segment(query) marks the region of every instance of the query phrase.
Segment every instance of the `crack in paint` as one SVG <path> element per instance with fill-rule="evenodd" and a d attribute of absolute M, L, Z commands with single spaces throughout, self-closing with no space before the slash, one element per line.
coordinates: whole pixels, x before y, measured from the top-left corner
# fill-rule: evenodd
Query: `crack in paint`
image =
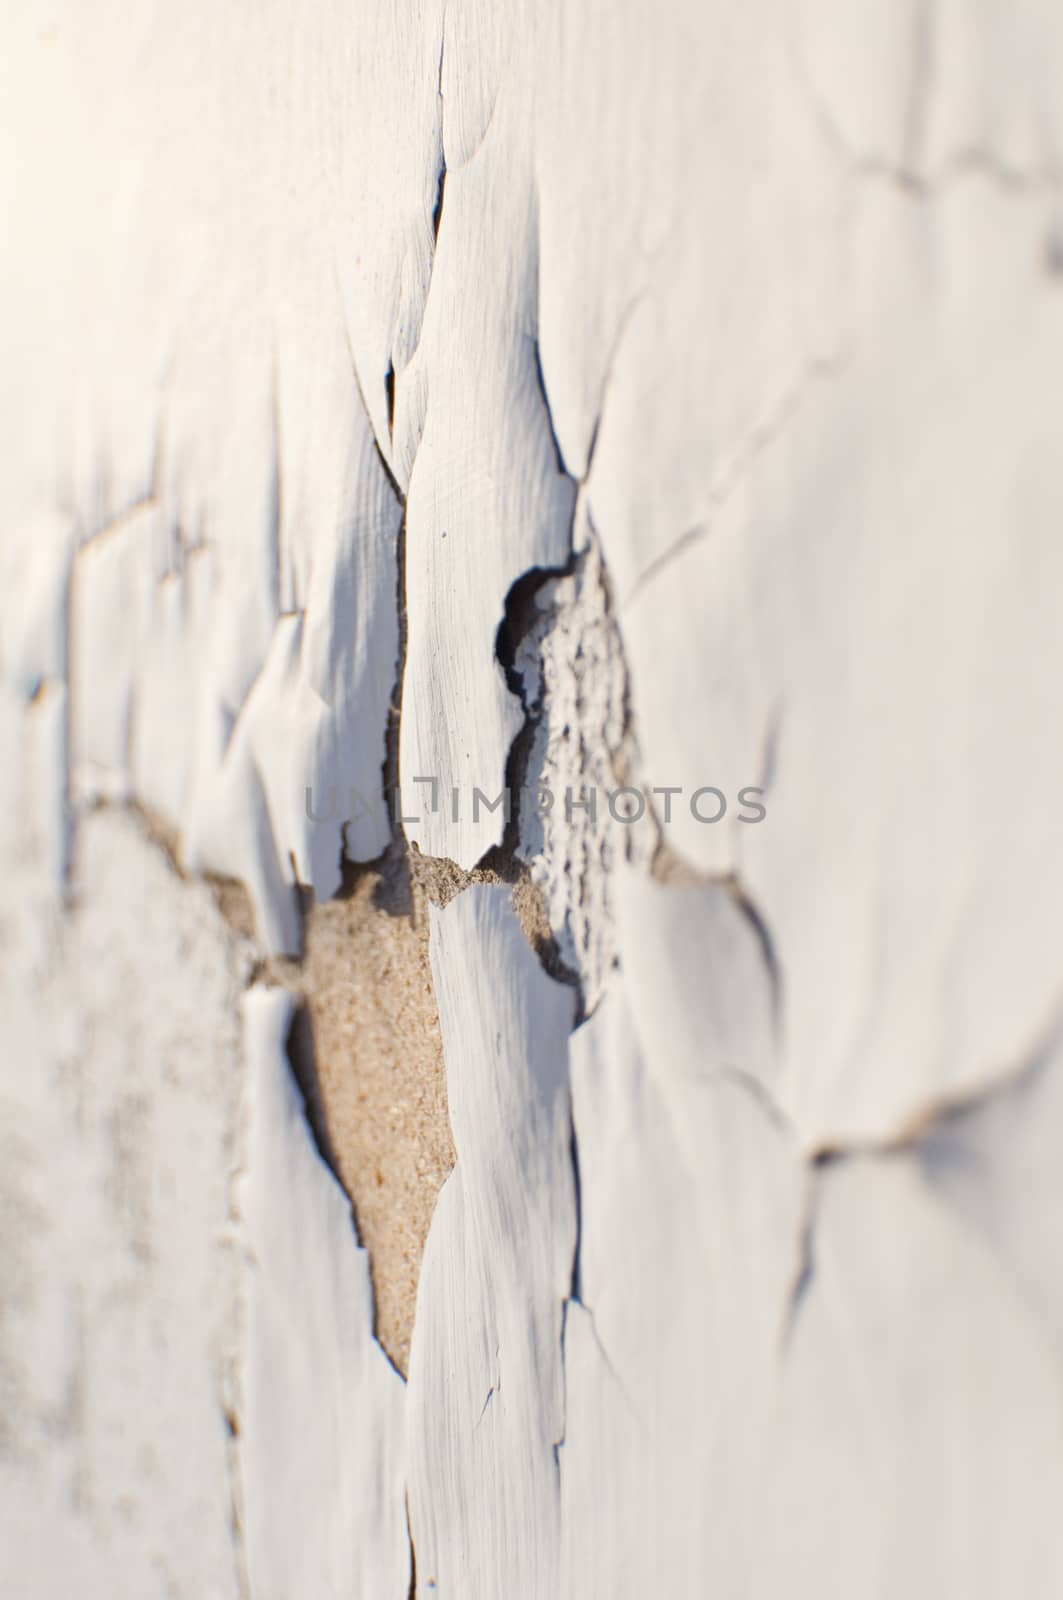
<path fill-rule="evenodd" d="M 733 448 L 720 480 L 709 496 L 705 516 L 690 526 L 644 567 L 621 602 L 621 611 L 636 602 L 647 588 L 683 554 L 706 538 L 712 532 L 712 518 L 733 496 L 759 456 L 780 437 L 793 417 L 802 409 L 809 393 L 821 383 L 839 378 L 847 370 L 851 357 L 839 353 L 812 359 L 794 381 L 767 409 L 764 415 Z"/>
<path fill-rule="evenodd" d="M 409 1551 L 410 1577 L 407 1600 L 416 1600 L 417 1583 L 416 1552 L 410 1515 L 409 1496 L 408 1489 L 405 1496 L 405 1509 L 406 1527 Z"/>
<path fill-rule="evenodd" d="M 819 1194 L 819 1181 L 817 1168 L 823 1165 L 821 1161 L 813 1163 L 806 1176 L 806 1187 L 803 1212 L 798 1232 L 796 1266 L 786 1297 L 779 1340 L 780 1357 L 785 1358 L 792 1348 L 798 1321 L 812 1285 L 815 1267 L 815 1228 Z"/>

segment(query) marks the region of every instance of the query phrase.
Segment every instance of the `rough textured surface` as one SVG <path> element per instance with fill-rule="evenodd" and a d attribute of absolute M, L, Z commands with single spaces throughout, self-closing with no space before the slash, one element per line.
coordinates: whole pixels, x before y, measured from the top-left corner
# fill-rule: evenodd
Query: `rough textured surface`
<path fill-rule="evenodd" d="M 617 864 L 642 842 L 650 825 L 648 817 L 636 818 L 639 796 L 619 793 L 633 776 L 633 750 L 628 714 L 626 669 L 598 544 L 588 528 L 586 547 L 577 551 L 568 574 L 537 584 L 515 653 L 514 670 L 528 717 L 529 746 L 523 766 L 518 838 L 521 856 L 529 862 L 531 879 L 540 889 L 549 926 L 556 928 L 559 953 L 570 970 L 580 976 L 584 1006 L 592 1010 L 600 998 L 617 955 L 610 881 Z"/>
<path fill-rule="evenodd" d="M 349 1206 L 316 1153 L 285 1055 L 291 1001 L 258 987 L 240 996 L 253 971 L 245 942 L 233 940 L 206 887 L 182 883 L 134 817 L 99 815 L 80 826 L 66 918 L 40 884 L 39 862 L 3 855 L 24 916 L 35 911 L 38 943 L 6 913 L 4 1153 L 0 1237 L 5 1273 L 0 1353 L 3 1586 L 12 1593 L 253 1595 L 405 1593 L 409 1576 L 402 1438 L 402 1384 L 372 1337 L 372 1301 L 365 1255 L 358 1251 Z M 289 1510 L 299 1496 L 298 1538 L 276 1511 L 281 1482 Z M 64 1184 L 53 1185 L 51 1163 L 61 1163 Z"/>
<path fill-rule="evenodd" d="M 453 1167 L 455 1158 L 448 1114 L 442 1044 L 429 960 L 428 906 L 423 890 L 393 861 L 382 870 L 358 869 L 341 898 L 315 908 L 307 918 L 304 961 L 292 980 L 305 1005 L 293 1039 L 293 1057 L 313 1111 L 320 1144 L 353 1201 L 360 1236 L 372 1260 L 377 1335 L 401 1373 L 407 1370 L 420 1264 L 438 1191 Z"/>
<path fill-rule="evenodd" d="M 662 1595 L 1055 1597 L 1063 1586 L 1060 1135 L 1063 897 L 1058 392 L 1063 353 L 1063 22 L 1047 0 L 653 0 L 424 0 L 164 6 L 36 0 L 7 19 L 0 61 L 0 422 L 0 732 L 4 757 L 0 1421 L 8 1586 L 19 1593 L 364 1594 L 418 1600 Z M 282 1056 L 291 1005 L 304 995 L 315 1047 L 294 1049 L 317 1140 L 363 1217 L 378 1303 L 345 1201 L 311 1142 Z M 86 813 L 119 800 L 151 812 L 186 876 L 174 875 L 130 818 Z M 605 788 L 647 791 L 639 825 L 606 821 Z M 409 872 L 412 921 L 390 915 L 383 857 Z M 501 791 L 544 783 L 555 809 L 502 808 Z M 565 789 L 597 791 L 597 811 L 565 812 Z"/>
<path fill-rule="evenodd" d="M 3 1081 L 0 1250 L 3 1282 L 0 1328 L 0 1588 L 10 1594 L 203 1594 L 239 1597 L 224 1392 L 236 1340 L 237 1256 L 227 1238 L 240 1064 L 239 974 L 230 960 L 226 932 L 204 887 L 176 885 L 161 854 L 125 819 L 96 818 L 80 830 L 66 916 L 41 888 L 39 859 L 26 852 L 26 835 L 4 841 Z M 10 742 L 10 708 L 5 705 L 4 767 L 17 772 L 23 766 Z"/>

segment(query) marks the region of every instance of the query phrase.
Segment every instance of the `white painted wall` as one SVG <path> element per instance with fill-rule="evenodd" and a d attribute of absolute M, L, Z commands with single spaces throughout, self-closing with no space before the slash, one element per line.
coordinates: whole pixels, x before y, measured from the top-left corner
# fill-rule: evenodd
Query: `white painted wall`
<path fill-rule="evenodd" d="M 1061 684 L 1063 268 L 1063 13 L 1045 0 L 804 0 L 370 4 L 32 0 L 6 9 L 0 64 L 0 684 L 3 1044 L 0 1048 L 0 1588 L 15 1595 L 405 1598 L 414 1548 L 420 1600 L 684 1596 L 1055 1597 L 1063 1588 L 1063 1282 Z M 407 1386 L 373 1340 L 370 1284 L 346 1203 L 310 1141 L 284 1059 L 288 1006 L 221 919 L 202 874 L 246 883 L 266 951 L 298 951 L 297 881 L 331 896 L 342 860 L 378 857 L 393 831 L 381 782 L 397 666 L 403 667 L 396 749 L 409 840 L 468 869 L 504 839 L 501 812 L 472 815 L 472 790 L 547 782 L 556 810 L 515 829 L 576 988 L 543 972 L 501 887 L 474 885 L 432 917 L 431 948 L 459 1165 L 442 1192 L 425 1257 Z M 637 827 L 609 820 L 606 788 L 658 789 Z M 347 829 L 306 816 L 333 789 L 359 792 Z M 180 877 L 124 801 L 176 832 Z M 689 796 L 712 785 L 729 800 L 719 823 L 698 821 Z M 564 786 L 596 785 L 598 814 L 563 812 Z M 762 790 L 764 820 L 742 821 L 738 790 Z"/>

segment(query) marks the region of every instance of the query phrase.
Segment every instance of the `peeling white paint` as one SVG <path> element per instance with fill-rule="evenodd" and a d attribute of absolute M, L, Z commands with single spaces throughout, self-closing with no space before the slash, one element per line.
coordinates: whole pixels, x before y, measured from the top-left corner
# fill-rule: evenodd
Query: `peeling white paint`
<path fill-rule="evenodd" d="M 411 1357 L 407 1415 L 411 1522 L 420 1592 L 459 1595 L 519 1594 L 546 1600 L 558 1592 L 559 1518 L 557 1444 L 563 1432 L 562 1305 L 570 1285 L 576 1229 L 566 1046 L 574 1009 L 571 991 L 545 976 L 524 940 L 505 889 L 476 886 L 432 916 L 432 959 L 447 1066 L 448 1096 L 458 1162 L 439 1197 L 422 1268 Z"/>
<path fill-rule="evenodd" d="M 1046 1597 L 1058 1589 L 1063 1560 L 1060 1518 L 1063 1440 L 1060 1418 L 1058 1342 L 1046 1336 L 984 1243 L 929 1191 L 911 1156 L 847 1160 L 824 1175 L 816 1215 L 812 1274 L 773 1400 L 774 1419 L 759 1485 L 761 1515 L 772 1534 L 759 1542 L 751 1569 L 755 1593 L 774 1594 L 782 1586 L 839 1597 L 851 1591 L 855 1571 L 870 1594 L 932 1596 L 953 1588 L 990 1597 L 1017 1586 Z"/>
<path fill-rule="evenodd" d="M 240 1512 L 250 1594 L 267 1600 L 300 1594 L 405 1596 L 409 1587 L 410 1553 L 406 1527 L 402 1381 L 372 1337 L 372 1299 L 366 1256 L 356 1245 L 349 1203 L 315 1151 L 285 1053 L 292 1001 L 284 993 L 255 987 L 244 997 L 243 1014 L 249 1058 L 246 1141 L 236 1199 L 245 1269 L 242 1348 L 235 1376 Z"/>
<path fill-rule="evenodd" d="M 565 1595 L 679 1593 L 695 1579 L 707 1592 L 746 1593 L 759 1547 L 771 1538 L 759 1506 L 769 1400 L 799 1260 L 804 1181 L 796 1143 L 742 1078 L 711 1071 L 711 1045 L 703 1073 L 691 1072 L 688 1056 L 646 1015 L 633 1017 L 616 991 L 573 1038 L 573 1089 L 581 1187 L 580 1306 L 570 1306 L 565 1341 L 567 1416 L 573 1420 L 561 1458 Z"/>
<path fill-rule="evenodd" d="M 43 0 L 10 17 L 0 63 L 0 200 L 12 246 L 0 255 L 0 864 L 4 865 L 0 1420 L 4 1585 L 16 1593 L 407 1596 L 412 1537 L 419 1600 L 662 1595 L 1054 1595 L 1060 1588 L 1059 951 L 1063 944 L 1059 626 L 1063 24 L 1044 0 L 524 4 L 460 0 L 181 9 Z M 290 1001 L 255 987 L 203 884 L 181 880 L 132 818 L 93 813 L 131 800 L 173 834 L 182 871 L 242 880 L 267 951 L 299 950 L 299 885 L 332 896 L 344 867 L 407 841 L 432 858 L 531 878 L 572 987 L 548 979 L 502 886 L 472 885 L 431 917 L 431 945 L 458 1165 L 442 1193 L 425 1254 L 407 1389 L 374 1343 L 368 1274 L 346 1202 L 314 1150 L 283 1054 Z M 640 829 L 605 824 L 608 790 L 624 782 L 658 792 Z M 487 808 L 511 781 L 553 790 L 549 817 Z M 698 820 L 689 797 L 711 784 L 728 799 L 718 824 Z M 565 790 L 595 787 L 598 814 L 564 811 Z M 741 820 L 743 787 L 763 790 L 764 820 Z"/>

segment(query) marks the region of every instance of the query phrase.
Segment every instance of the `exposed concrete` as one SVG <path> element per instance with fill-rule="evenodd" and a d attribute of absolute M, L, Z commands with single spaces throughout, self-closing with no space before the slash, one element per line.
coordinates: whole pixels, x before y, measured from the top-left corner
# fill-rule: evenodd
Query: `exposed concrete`
<path fill-rule="evenodd" d="M 406 1373 L 421 1259 L 438 1192 L 454 1166 L 455 1156 L 448 1115 L 442 1047 L 428 955 L 428 918 L 425 892 L 410 876 L 402 858 L 391 857 L 382 864 L 352 869 L 339 898 L 312 909 L 306 918 L 304 962 L 292 975 L 303 1002 L 288 1045 L 321 1147 L 353 1201 L 360 1239 L 370 1253 L 376 1305 L 376 1334 L 396 1366 Z"/>

